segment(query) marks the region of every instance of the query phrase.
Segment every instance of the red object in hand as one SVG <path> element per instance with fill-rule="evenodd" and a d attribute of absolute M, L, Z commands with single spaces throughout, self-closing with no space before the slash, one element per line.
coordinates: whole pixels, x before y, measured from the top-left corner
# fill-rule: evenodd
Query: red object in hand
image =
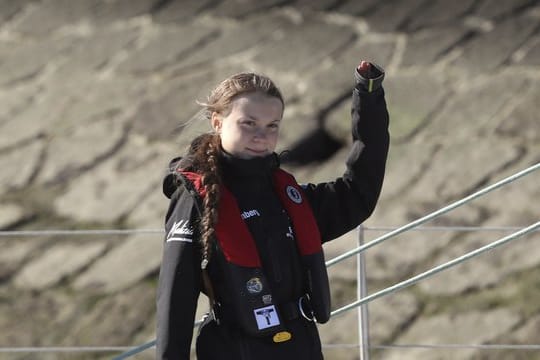
<path fill-rule="evenodd" d="M 361 61 L 357 68 L 358 70 L 358 71 L 362 76 L 367 77 L 368 74 L 370 69 L 370 63 L 367 61 Z"/>

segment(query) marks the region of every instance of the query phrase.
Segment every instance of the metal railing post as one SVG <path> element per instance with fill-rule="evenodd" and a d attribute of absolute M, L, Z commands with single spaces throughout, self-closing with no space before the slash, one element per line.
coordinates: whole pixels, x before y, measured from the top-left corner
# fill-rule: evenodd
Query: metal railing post
<path fill-rule="evenodd" d="M 368 304 L 364 303 L 358 307 L 358 329 L 359 351 L 359 360 L 369 360 L 369 327 Z M 359 300 L 367 296 L 367 282 L 366 277 L 365 252 L 359 252 L 357 255 L 357 299 Z M 364 238 L 365 232 L 364 228 L 361 224 L 358 228 L 358 246 L 361 247 L 364 243 Z"/>

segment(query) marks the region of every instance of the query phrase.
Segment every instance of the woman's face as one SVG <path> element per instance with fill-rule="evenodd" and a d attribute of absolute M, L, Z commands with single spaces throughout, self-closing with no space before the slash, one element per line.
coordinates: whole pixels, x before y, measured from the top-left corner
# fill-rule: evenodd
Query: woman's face
<path fill-rule="evenodd" d="M 220 134 L 223 149 L 229 153 L 235 156 L 243 159 L 247 159 L 269 155 L 275 150 L 279 133 L 279 127 L 283 113 L 283 106 L 281 102 L 278 98 L 255 92 L 246 94 L 239 96 L 232 101 L 229 114 L 222 115 L 214 112 L 211 119 L 214 130 Z"/>

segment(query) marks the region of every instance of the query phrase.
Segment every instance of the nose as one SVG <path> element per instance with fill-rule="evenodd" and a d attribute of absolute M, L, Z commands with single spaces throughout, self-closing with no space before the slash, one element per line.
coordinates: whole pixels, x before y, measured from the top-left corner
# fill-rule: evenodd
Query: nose
<path fill-rule="evenodd" d="M 262 127 L 258 127 L 255 131 L 254 134 L 254 139 L 259 140 L 265 140 L 267 136 L 267 131 L 266 129 Z"/>

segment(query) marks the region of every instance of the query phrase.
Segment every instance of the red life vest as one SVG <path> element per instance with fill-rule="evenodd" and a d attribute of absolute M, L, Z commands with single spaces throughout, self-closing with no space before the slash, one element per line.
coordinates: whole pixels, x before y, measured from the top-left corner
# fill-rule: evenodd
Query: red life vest
<path fill-rule="evenodd" d="M 236 200 L 231 192 L 224 185 L 221 189 L 221 195 L 218 212 L 219 216 L 216 228 L 217 238 L 226 260 L 239 266 L 250 267 L 262 267 L 261 261 L 253 238 L 247 226 L 243 220 Z M 310 255 L 322 251 L 322 246 L 320 233 L 311 209 L 305 198 L 302 190 L 292 175 L 279 168 L 273 175 L 273 182 L 274 188 L 292 221 L 296 241 L 301 255 Z M 200 175 L 188 172 L 183 172 L 184 176 L 192 181 L 197 191 L 203 196 L 205 195 Z"/>
<path fill-rule="evenodd" d="M 292 175 L 281 169 L 277 169 L 273 174 L 273 184 L 275 191 L 288 214 L 291 219 L 296 242 L 302 260 L 302 264 L 310 280 L 306 287 L 312 304 L 313 312 L 318 322 L 323 323 L 329 319 L 330 311 L 330 293 L 320 233 L 311 208 L 306 199 L 305 194 Z M 232 193 L 223 185 L 220 190 L 220 198 L 218 214 L 218 222 L 215 227 L 217 240 L 224 257 L 231 266 L 229 270 L 234 271 L 233 268 L 241 267 L 246 270 L 250 268 L 257 273 L 261 274 L 262 265 L 255 241 L 242 217 L 238 204 Z M 251 334 L 263 333 L 244 315 L 250 312 L 244 310 L 245 305 L 239 304 L 246 299 L 239 298 L 237 312 L 241 318 L 240 322 L 247 324 L 243 327 Z M 203 198 L 205 194 L 201 174 L 179 170 L 184 177 L 191 181 L 195 189 Z M 264 275 L 257 275 L 265 283 Z M 236 283 L 238 279 L 234 279 L 231 283 Z M 232 285 L 234 289 L 240 285 Z M 249 278 L 254 275 L 245 275 Z M 235 277 L 243 277 L 241 274 Z M 243 280 L 238 284 L 244 284 Z M 243 291 L 239 287 L 238 291 Z"/>

